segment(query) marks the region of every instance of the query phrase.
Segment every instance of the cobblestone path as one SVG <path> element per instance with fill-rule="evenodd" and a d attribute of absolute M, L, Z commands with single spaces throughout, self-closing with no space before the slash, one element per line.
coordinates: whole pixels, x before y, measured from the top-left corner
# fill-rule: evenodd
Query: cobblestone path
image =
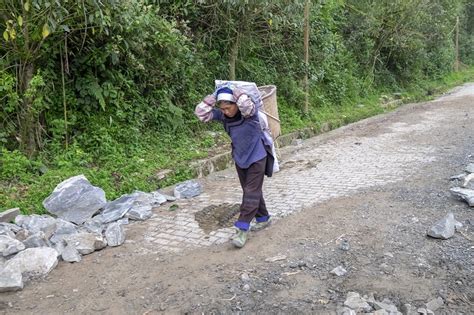
<path fill-rule="evenodd" d="M 335 130 L 323 135 L 303 141 L 295 146 L 282 149 L 281 171 L 266 179 L 264 185 L 264 194 L 269 212 L 278 220 L 283 220 L 286 216 L 330 199 L 355 194 L 365 189 L 400 181 L 413 174 L 424 165 L 435 161 L 436 151 L 444 149 L 436 146 L 436 135 L 442 134 L 443 127 L 470 118 L 465 117 L 465 113 L 453 114 L 449 107 L 441 106 L 439 99 L 428 103 L 407 106 L 420 106 L 419 110 L 411 111 L 410 115 L 398 114 L 395 119 L 390 119 L 390 114 L 380 116 Z M 167 209 L 157 211 L 152 218 L 141 224 L 147 224 L 143 245 L 145 251 L 156 252 L 170 251 L 179 252 L 188 248 L 203 247 L 227 242 L 234 232 L 233 227 L 224 227 L 206 234 L 195 219 L 195 213 L 210 205 L 231 204 L 239 203 L 242 195 L 235 169 L 229 169 L 224 171 L 212 174 L 200 180 L 204 188 L 204 193 L 192 199 L 177 201 L 178 208 L 174 212 Z M 371 136 L 363 130 L 369 125 L 372 129 Z M 455 101 L 456 93 L 450 96 Z M 432 138 L 433 142 L 422 140 Z"/>

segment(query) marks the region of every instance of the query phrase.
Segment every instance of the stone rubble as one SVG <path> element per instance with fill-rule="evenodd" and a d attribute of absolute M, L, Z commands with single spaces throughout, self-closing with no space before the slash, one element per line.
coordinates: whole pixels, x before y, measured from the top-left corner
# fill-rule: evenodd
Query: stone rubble
<path fill-rule="evenodd" d="M 336 312 L 336 314 L 369 314 L 376 315 L 374 314 L 383 315 L 406 315 L 433 314 L 445 305 L 442 297 L 436 298 L 417 308 L 407 303 L 400 306 L 400 311 L 394 303 L 389 300 L 384 298 L 382 301 L 377 301 L 374 297 L 374 293 L 367 297 L 368 296 L 362 296 L 357 292 L 348 292 L 343 306 L 339 307 Z"/>
<path fill-rule="evenodd" d="M 58 264 L 58 257 L 67 262 L 78 262 L 82 261 L 82 255 L 86 255 L 109 246 L 118 246 L 123 244 L 126 238 L 124 227 L 131 220 L 141 221 L 149 219 L 153 214 L 152 209 L 177 198 L 157 192 L 148 193 L 137 191 L 120 197 L 110 202 L 106 201 L 104 192 L 101 188 L 92 186 L 83 174 L 70 178 L 57 185 L 52 194 L 43 201 L 44 207 L 56 217 L 47 214 L 41 215 L 19 215 L 19 208 L 12 209 L 0 216 L 0 282 L 0 292 L 14 291 L 23 289 L 25 280 L 46 275 Z M 191 192 L 183 192 L 188 197 L 197 193 L 196 186 L 201 190 L 200 184 L 193 183 L 184 185 L 195 190 Z M 15 223 L 1 222 L 2 218 Z"/>
<path fill-rule="evenodd" d="M 474 163 L 469 163 L 465 169 L 465 173 L 456 175 L 449 178 L 453 181 L 456 181 L 459 185 L 455 187 L 450 188 L 450 192 L 454 195 L 466 201 L 470 207 L 474 207 Z"/>
<path fill-rule="evenodd" d="M 430 229 L 427 233 L 427 235 L 434 238 L 445 239 L 445 240 L 450 238 L 454 235 L 456 226 L 459 222 L 455 220 L 453 213 L 449 213 L 443 218 L 436 222 Z"/>

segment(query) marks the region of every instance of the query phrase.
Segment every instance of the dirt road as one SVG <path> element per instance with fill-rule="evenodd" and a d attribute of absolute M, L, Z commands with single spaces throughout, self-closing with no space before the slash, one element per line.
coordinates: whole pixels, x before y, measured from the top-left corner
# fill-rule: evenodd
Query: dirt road
<path fill-rule="evenodd" d="M 241 250 L 234 249 L 226 240 L 230 231 L 225 225 L 227 221 L 217 220 L 216 226 L 203 226 L 203 222 L 196 220 L 196 214 L 216 206 L 238 202 L 240 194 L 234 170 L 226 170 L 202 179 L 205 193 L 199 197 L 179 203 L 179 210 L 159 209 L 150 221 L 130 225 L 127 230 L 127 244 L 86 255 L 82 262 L 75 264 L 61 263 L 46 279 L 30 282 L 22 291 L 0 294 L 0 312 L 7 314 L 80 314 L 235 313 L 302 313 L 331 314 L 341 310 L 349 292 L 391 303 L 401 311 L 407 303 L 415 310 L 438 297 L 444 301 L 435 314 L 474 314 L 474 210 L 451 195 L 448 190 L 453 184 L 449 177 L 461 173 L 467 164 L 474 161 L 474 84 L 432 102 L 405 105 L 394 112 L 365 120 L 308 140 L 283 151 L 282 170 L 264 184 L 269 206 L 277 220 L 270 228 L 251 234 L 248 244 Z M 425 233 L 435 222 L 450 212 L 465 226 L 447 241 L 428 238 Z M 340 277 L 329 272 L 340 265 L 348 272 Z M 191 230 L 176 228 L 182 224 Z"/>

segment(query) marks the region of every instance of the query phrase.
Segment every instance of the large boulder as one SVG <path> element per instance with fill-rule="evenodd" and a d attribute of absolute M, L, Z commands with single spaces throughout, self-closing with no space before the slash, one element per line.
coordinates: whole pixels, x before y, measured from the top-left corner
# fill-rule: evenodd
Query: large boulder
<path fill-rule="evenodd" d="M 5 268 L 9 268 L 12 270 L 18 269 L 21 273 L 24 280 L 40 277 L 47 275 L 51 270 L 55 268 L 58 262 L 58 253 L 55 249 L 47 247 L 40 247 L 38 248 L 29 248 L 17 254 L 11 259 L 6 262 Z"/>
<path fill-rule="evenodd" d="M 81 224 L 91 217 L 106 204 L 105 192 L 101 188 L 93 186 L 86 178 L 84 175 L 78 175 L 64 181 L 57 185 L 52 194 L 43 201 L 43 206 L 51 213 L 67 221 L 77 224 Z"/>
<path fill-rule="evenodd" d="M 0 235 L 0 255 L 4 257 L 14 254 L 15 254 L 25 249 L 25 245 L 21 242 L 9 236 L 5 235 Z"/>

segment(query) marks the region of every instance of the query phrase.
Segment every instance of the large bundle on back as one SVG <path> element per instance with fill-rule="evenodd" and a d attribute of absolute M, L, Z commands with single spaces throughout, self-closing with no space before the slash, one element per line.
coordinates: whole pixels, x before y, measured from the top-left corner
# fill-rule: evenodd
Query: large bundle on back
<path fill-rule="evenodd" d="M 248 95 L 256 105 L 257 109 L 262 112 L 267 116 L 268 123 L 273 139 L 276 139 L 281 134 L 280 122 L 278 112 L 276 93 L 276 86 L 272 85 L 268 85 L 259 87 L 253 82 L 220 80 L 215 80 L 215 85 L 216 91 L 223 87 L 228 87 L 232 89 L 238 88 Z"/>

